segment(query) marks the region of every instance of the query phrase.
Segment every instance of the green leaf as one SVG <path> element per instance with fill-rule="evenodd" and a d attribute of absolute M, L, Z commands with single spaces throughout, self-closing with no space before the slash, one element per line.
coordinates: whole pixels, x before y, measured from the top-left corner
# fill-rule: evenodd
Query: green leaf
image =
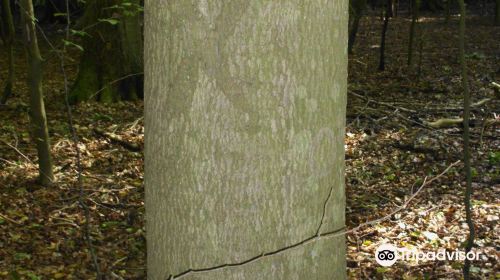
<path fill-rule="evenodd" d="M 67 17 L 67 14 L 65 13 L 54 13 L 53 16 L 56 17 Z"/>
<path fill-rule="evenodd" d="M 99 19 L 100 22 L 106 22 L 112 25 L 117 25 L 119 22 L 119 20 L 112 18 L 108 18 L 106 19 Z"/>
<path fill-rule="evenodd" d="M 378 274 L 382 274 L 386 273 L 389 269 L 390 268 L 384 267 L 377 267 L 376 269 L 376 273 Z"/>
<path fill-rule="evenodd" d="M 471 170 L 471 174 L 473 178 L 476 178 L 478 176 L 478 172 L 476 168 L 472 167 Z"/>
<path fill-rule="evenodd" d="M 20 280 L 21 278 L 18 272 L 14 271 L 11 271 L 10 274 L 11 280 Z"/>
<path fill-rule="evenodd" d="M 419 231 L 414 231 L 410 233 L 410 236 L 417 238 L 421 236 L 421 232 Z"/>
<path fill-rule="evenodd" d="M 481 272 L 481 269 L 480 268 L 475 266 L 471 266 L 470 268 L 470 272 L 473 273 L 475 273 L 476 274 Z"/>
<path fill-rule="evenodd" d="M 386 174 L 385 179 L 389 181 L 394 181 L 396 178 L 396 176 L 393 172 L 392 174 L 387 175 Z"/>
<path fill-rule="evenodd" d="M 111 116 L 104 114 L 96 113 L 93 115 L 93 119 L 96 120 L 100 120 L 113 121 L 113 118 Z"/>
<path fill-rule="evenodd" d="M 495 165 L 499 163 L 500 163 L 500 151 L 495 151 L 497 152 L 490 152 L 488 158 L 488 160 L 491 165 Z"/>
<path fill-rule="evenodd" d="M 27 277 L 28 276 L 30 280 L 39 280 L 43 279 L 39 276 L 38 276 L 34 273 L 30 271 L 30 272 L 27 273 Z"/>
<path fill-rule="evenodd" d="M 72 35 L 83 37 L 86 36 L 91 36 L 86 32 L 81 30 L 77 30 L 71 29 L 70 31 Z"/>
<path fill-rule="evenodd" d="M 14 254 L 14 259 L 16 260 L 20 260 L 31 259 L 31 255 L 26 253 L 19 252 Z"/>
<path fill-rule="evenodd" d="M 42 228 L 44 227 L 40 224 L 36 223 L 33 223 L 29 225 L 30 229 L 37 229 Z"/>
<path fill-rule="evenodd" d="M 77 44 L 70 41 L 65 40 L 63 39 L 64 44 L 67 46 L 71 46 L 75 47 L 81 51 L 85 50 L 83 48 L 83 47 Z"/>
<path fill-rule="evenodd" d="M 103 229 L 115 227 L 120 225 L 122 223 L 118 221 L 107 221 L 109 222 L 105 222 L 101 224 L 101 226 Z"/>

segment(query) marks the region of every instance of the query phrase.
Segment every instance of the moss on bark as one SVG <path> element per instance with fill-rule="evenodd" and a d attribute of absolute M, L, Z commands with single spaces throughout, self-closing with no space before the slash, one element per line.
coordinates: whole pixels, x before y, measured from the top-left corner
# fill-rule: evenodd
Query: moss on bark
<path fill-rule="evenodd" d="M 141 14 L 138 9 L 140 0 L 126 0 L 134 5 L 130 10 L 119 8 L 124 0 L 92 0 L 87 2 L 86 10 L 79 24 L 89 35 L 84 37 L 83 42 L 84 52 L 81 59 L 80 69 L 70 94 L 70 102 L 75 103 L 90 100 L 94 100 L 102 102 L 115 102 L 121 100 L 134 100 L 143 96 L 142 91 L 142 43 Z"/>

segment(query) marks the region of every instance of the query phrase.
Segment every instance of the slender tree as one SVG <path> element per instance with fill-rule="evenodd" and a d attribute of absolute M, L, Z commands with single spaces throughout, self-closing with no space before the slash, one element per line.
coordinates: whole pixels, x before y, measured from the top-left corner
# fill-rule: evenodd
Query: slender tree
<path fill-rule="evenodd" d="M 367 4 L 366 0 L 351 0 L 350 3 L 350 9 L 351 13 L 350 18 L 353 18 L 352 19 L 350 23 L 349 33 L 348 44 L 348 53 L 351 54 L 353 53 L 353 49 L 355 41 L 359 27 L 359 24 L 363 14 L 365 8 Z"/>
<path fill-rule="evenodd" d="M 407 64 L 410 68 L 412 66 L 413 58 L 413 48 L 416 35 L 418 22 L 419 12 L 421 1 L 422 0 L 412 0 L 412 18 L 409 35 L 408 53 Z"/>
<path fill-rule="evenodd" d="M 420 37 L 419 35 L 419 55 L 417 73 L 417 82 L 419 82 L 421 77 L 422 71 L 423 56 L 424 48 L 424 35 L 423 31 Z"/>
<path fill-rule="evenodd" d="M 451 9 L 452 1 L 454 0 L 445 0 L 445 21 L 447 24 L 450 20 L 451 16 Z"/>
<path fill-rule="evenodd" d="M 399 0 L 393 0 L 391 4 L 392 15 L 393 17 L 397 17 L 399 8 Z"/>
<path fill-rule="evenodd" d="M 50 151 L 50 143 L 42 89 L 42 61 L 39 50 L 35 25 L 35 17 L 32 2 L 31 0 L 23 0 L 19 1 L 21 13 L 25 48 L 28 65 L 28 72 L 27 76 L 30 95 L 30 115 L 32 130 L 32 137 L 36 143 L 39 165 L 39 179 L 41 184 L 45 186 L 50 185 L 54 178 L 52 168 L 52 161 Z"/>
<path fill-rule="evenodd" d="M 381 35 L 380 54 L 379 65 L 378 70 L 381 71 L 385 70 L 385 60 L 386 38 L 386 34 L 387 32 L 390 19 L 392 16 L 392 0 L 386 0 L 385 7 L 383 14 L 383 26 Z"/>
<path fill-rule="evenodd" d="M 260 0 L 248 1 L 150 0 L 145 2 L 145 113 L 146 131 L 145 172 L 148 252 L 148 279 L 176 279 L 181 275 L 189 279 L 346 279 L 345 239 L 342 235 L 314 239 L 327 231 L 336 231 L 344 227 L 344 137 L 347 75 L 348 1 L 274 1 Z"/>
<path fill-rule="evenodd" d="M 85 11 L 77 26 L 87 33 L 83 38 L 83 49 L 78 75 L 70 93 L 70 99 L 72 103 L 90 100 L 95 100 L 103 102 L 112 102 L 120 100 L 132 100 L 142 97 L 142 73 L 143 69 L 142 56 L 142 32 L 141 28 L 142 8 L 139 0 L 87 0 Z"/>
<path fill-rule="evenodd" d="M 464 171 L 466 178 L 466 184 L 464 200 L 466 215 L 466 219 L 469 229 L 469 235 L 465 247 L 465 253 L 469 252 L 472 248 L 474 241 L 475 232 L 472 217 L 471 203 L 472 187 L 471 159 L 470 150 L 470 134 L 469 130 L 470 110 L 470 94 L 465 56 L 465 23 L 466 13 L 464 0 L 458 0 L 460 12 L 459 35 L 459 57 L 461 68 L 462 80 L 462 84 L 464 95 L 464 110 L 463 117 L 464 131 L 463 135 L 464 147 Z M 464 279 L 469 280 L 470 278 L 470 261 L 466 259 L 463 269 Z"/>
<path fill-rule="evenodd" d="M 10 0 L 2 0 L 0 8 L 0 32 L 1 38 L 4 43 L 6 47 L 6 51 L 8 60 L 8 76 L 5 82 L 4 89 L 2 95 L 0 99 L 0 104 L 5 104 L 7 100 L 12 94 L 12 88 L 14 77 L 14 43 L 15 31 L 12 13 L 10 4 Z"/>

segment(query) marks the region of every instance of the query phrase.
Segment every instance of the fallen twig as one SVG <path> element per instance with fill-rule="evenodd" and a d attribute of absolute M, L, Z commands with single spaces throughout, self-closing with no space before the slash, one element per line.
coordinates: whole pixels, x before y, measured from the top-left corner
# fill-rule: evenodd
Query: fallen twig
<path fill-rule="evenodd" d="M 414 110 L 398 106 L 385 102 L 376 101 L 372 99 L 370 99 L 362 95 L 361 95 L 349 90 L 348 93 L 354 96 L 369 102 L 369 103 L 373 103 L 385 106 L 394 109 L 398 109 L 396 110 L 412 113 L 416 113 L 416 111 Z"/>
<path fill-rule="evenodd" d="M 402 144 L 404 143 L 395 142 L 390 145 L 401 150 L 412 151 L 417 153 L 430 154 L 434 155 L 435 154 L 439 152 L 439 150 L 428 147 L 420 147 L 410 144 Z"/>
<path fill-rule="evenodd" d="M 453 119 L 447 118 L 443 118 L 435 121 L 431 122 L 424 121 L 423 123 L 428 126 L 434 128 L 438 129 L 447 128 L 458 126 L 462 126 L 463 124 L 463 118 L 457 118 Z M 500 123 L 500 119 L 488 119 L 483 121 L 483 126 L 486 127 Z M 476 126 L 477 124 L 477 120 L 473 120 L 468 123 L 472 126 Z"/>
<path fill-rule="evenodd" d="M 4 215 L 0 213 L 0 218 L 4 219 L 4 220 L 8 221 L 17 225 L 22 225 L 22 224 Z"/>
<path fill-rule="evenodd" d="M 442 118 L 444 119 L 439 119 L 435 121 L 431 122 L 425 121 L 423 122 L 424 124 L 433 128 L 447 128 L 462 125 L 463 121 L 463 119 L 461 118 L 452 119 L 448 118 Z"/>
<path fill-rule="evenodd" d="M 429 108 L 425 108 L 426 111 L 462 111 L 463 109 L 464 108 L 460 106 L 450 107 L 439 106 L 437 107 Z M 478 109 L 482 106 L 488 103 L 494 99 L 491 98 L 485 98 L 481 100 L 480 100 L 477 102 L 471 104 L 471 109 Z"/>
<path fill-rule="evenodd" d="M 138 152 L 142 150 L 140 146 L 138 144 L 124 140 L 121 136 L 110 132 L 107 132 L 99 128 L 94 128 L 94 132 L 99 135 L 109 139 L 110 140 L 114 142 L 119 144 L 125 148 L 135 152 Z"/>
<path fill-rule="evenodd" d="M 27 161 L 30 163 L 33 163 L 29 157 L 28 157 L 19 150 L 19 149 L 12 145 L 2 140 L 0 140 L 3 143 L 14 150 L 17 153 L 21 156 Z"/>

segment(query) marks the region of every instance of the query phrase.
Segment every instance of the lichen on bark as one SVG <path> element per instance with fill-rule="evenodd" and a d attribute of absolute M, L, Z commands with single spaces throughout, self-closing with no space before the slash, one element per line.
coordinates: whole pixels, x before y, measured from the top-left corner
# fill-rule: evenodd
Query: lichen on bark
<path fill-rule="evenodd" d="M 205 268 L 227 263 L 234 263 L 285 247 L 315 235 L 321 220 L 323 224 L 321 231 L 330 231 L 344 227 L 343 138 L 344 134 L 347 69 L 347 1 L 310 2 L 306 1 L 157 1 L 146 2 L 146 35 L 145 39 L 146 79 L 145 113 L 146 125 L 146 194 L 148 245 L 148 278 L 162 279 L 189 269 Z M 345 279 L 344 237 L 338 237 L 295 248 L 284 254 L 269 257 L 244 266 L 190 275 L 186 279 Z M 332 197 L 325 203 L 333 187 Z"/>

